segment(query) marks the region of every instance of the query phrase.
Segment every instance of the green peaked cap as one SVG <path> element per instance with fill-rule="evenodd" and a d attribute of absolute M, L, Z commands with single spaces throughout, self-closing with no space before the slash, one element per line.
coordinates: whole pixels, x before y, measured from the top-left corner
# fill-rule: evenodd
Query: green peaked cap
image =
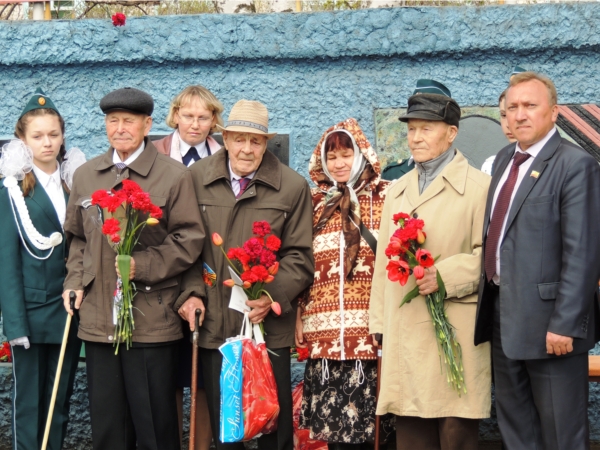
<path fill-rule="evenodd" d="M 51 109 L 55 111 L 60 115 L 60 114 L 50 97 L 46 96 L 46 95 L 41 88 L 38 88 L 29 100 L 20 115 L 19 119 L 29 112 L 36 109 Z"/>
<path fill-rule="evenodd" d="M 418 79 L 413 95 L 418 94 L 434 94 L 443 95 L 447 97 L 451 97 L 451 93 L 449 89 L 441 83 L 434 80 L 428 79 Z"/>

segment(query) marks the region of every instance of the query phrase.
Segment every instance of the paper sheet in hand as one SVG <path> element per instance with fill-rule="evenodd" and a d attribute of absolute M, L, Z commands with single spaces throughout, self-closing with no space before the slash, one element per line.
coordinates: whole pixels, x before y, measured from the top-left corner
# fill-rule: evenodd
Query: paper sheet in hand
<path fill-rule="evenodd" d="M 227 267 L 231 276 L 235 283 L 235 285 L 232 289 L 230 301 L 229 308 L 236 310 L 242 313 L 250 311 L 250 309 L 247 305 L 246 302 L 248 299 L 242 287 L 243 282 L 231 267 Z"/>

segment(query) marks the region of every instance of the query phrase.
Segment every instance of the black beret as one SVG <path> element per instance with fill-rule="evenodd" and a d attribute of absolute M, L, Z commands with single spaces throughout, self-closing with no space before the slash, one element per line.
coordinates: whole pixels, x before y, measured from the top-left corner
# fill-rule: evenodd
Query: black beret
<path fill-rule="evenodd" d="M 144 115 L 151 116 L 153 111 L 154 105 L 152 97 L 145 92 L 134 88 L 127 87 L 110 92 L 100 100 L 100 107 L 105 115 L 114 110 L 122 110 Z"/>
<path fill-rule="evenodd" d="M 408 122 L 409 119 L 418 119 L 434 121 L 442 121 L 449 124 L 458 127 L 461 114 L 460 108 L 456 101 L 446 95 L 427 93 L 420 93 L 410 97 L 408 101 L 407 113 L 398 119 L 403 122 Z"/>

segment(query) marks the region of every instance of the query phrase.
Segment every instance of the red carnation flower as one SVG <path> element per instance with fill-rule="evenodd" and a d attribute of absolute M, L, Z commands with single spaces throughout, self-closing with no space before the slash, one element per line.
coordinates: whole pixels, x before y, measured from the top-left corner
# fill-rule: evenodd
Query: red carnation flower
<path fill-rule="evenodd" d="M 386 269 L 388 272 L 388 279 L 393 282 L 397 281 L 403 286 L 407 283 L 410 272 L 409 265 L 405 261 L 399 260 L 391 260 L 386 267 Z"/>
<path fill-rule="evenodd" d="M 163 214 L 162 209 L 159 207 L 155 205 L 151 205 L 150 210 L 150 216 L 156 219 L 158 219 L 162 218 Z"/>
<path fill-rule="evenodd" d="M 411 217 L 407 214 L 402 212 L 398 213 L 393 215 L 393 220 L 396 225 L 398 225 L 399 221 L 402 220 L 408 219 Z"/>
<path fill-rule="evenodd" d="M 119 243 L 121 239 L 119 234 L 115 234 L 111 235 L 111 238 L 110 238 L 113 243 Z"/>
<path fill-rule="evenodd" d="M 257 265 L 255 266 L 254 266 L 250 269 L 253 274 L 257 277 L 258 281 L 263 282 L 267 279 L 270 275 L 266 267 L 262 265 Z"/>
<path fill-rule="evenodd" d="M 250 262 L 250 256 L 241 248 L 231 248 L 227 253 L 227 257 L 230 259 L 234 259 L 238 260 L 241 264 L 245 266 L 246 265 Z"/>
<path fill-rule="evenodd" d="M 259 281 L 258 276 L 251 270 L 247 270 L 241 274 L 240 277 L 242 281 L 251 283 L 251 284 L 255 283 Z"/>
<path fill-rule="evenodd" d="M 266 267 L 271 267 L 276 261 L 276 257 L 274 253 L 266 249 L 263 249 L 260 255 L 260 264 Z"/>
<path fill-rule="evenodd" d="M 126 16 L 122 13 L 117 13 L 112 16 L 112 22 L 114 26 L 124 26 L 126 22 Z"/>
<path fill-rule="evenodd" d="M 260 237 L 263 237 L 270 233 L 271 233 L 271 228 L 268 222 L 264 221 L 258 221 L 253 223 L 253 234 L 254 234 Z"/>
<path fill-rule="evenodd" d="M 102 233 L 106 235 L 111 235 L 119 233 L 121 230 L 119 221 L 115 218 L 110 218 L 105 220 L 103 225 L 102 228 Z"/>
<path fill-rule="evenodd" d="M 261 240 L 257 238 L 251 238 L 243 244 L 243 248 L 248 255 L 252 258 L 258 258 L 263 250 L 263 246 Z"/>
<path fill-rule="evenodd" d="M 129 196 L 130 195 L 137 192 L 142 192 L 142 190 L 140 186 L 135 182 L 127 179 L 122 181 L 122 190 L 126 192 Z"/>
<path fill-rule="evenodd" d="M 265 244 L 268 249 L 272 251 L 277 251 L 280 249 L 281 245 L 281 241 L 278 237 L 274 235 L 270 235 L 266 240 L 266 244 Z"/>
<path fill-rule="evenodd" d="M 91 197 L 91 201 L 92 205 L 97 205 L 103 208 L 105 207 L 106 198 L 110 196 L 110 192 L 105 190 L 98 190 L 93 193 Z"/>
<path fill-rule="evenodd" d="M 297 347 L 298 356 L 297 361 L 300 362 L 307 360 L 309 357 L 309 350 L 310 349 L 306 348 Z"/>
<path fill-rule="evenodd" d="M 430 267 L 434 265 L 435 261 L 430 252 L 426 250 L 422 249 L 418 249 L 415 255 L 415 256 L 420 266 L 426 268 Z"/>
<path fill-rule="evenodd" d="M 141 191 L 136 192 L 132 192 L 129 196 L 129 200 L 133 208 L 139 211 L 144 212 L 150 212 L 152 205 L 150 197 L 148 193 Z"/>

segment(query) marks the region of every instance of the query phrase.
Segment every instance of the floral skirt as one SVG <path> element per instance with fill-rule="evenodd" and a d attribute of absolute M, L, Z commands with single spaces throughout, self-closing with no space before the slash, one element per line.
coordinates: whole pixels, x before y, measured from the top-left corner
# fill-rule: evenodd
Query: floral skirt
<path fill-rule="evenodd" d="M 302 405 L 299 428 L 310 429 L 312 439 L 333 443 L 343 443 L 360 444 L 366 442 L 374 442 L 375 428 L 377 361 L 371 360 L 357 360 L 341 361 L 326 359 L 309 359 L 306 364 Z M 394 416 L 390 414 L 381 417 L 380 441 L 384 443 L 395 434 Z"/>

